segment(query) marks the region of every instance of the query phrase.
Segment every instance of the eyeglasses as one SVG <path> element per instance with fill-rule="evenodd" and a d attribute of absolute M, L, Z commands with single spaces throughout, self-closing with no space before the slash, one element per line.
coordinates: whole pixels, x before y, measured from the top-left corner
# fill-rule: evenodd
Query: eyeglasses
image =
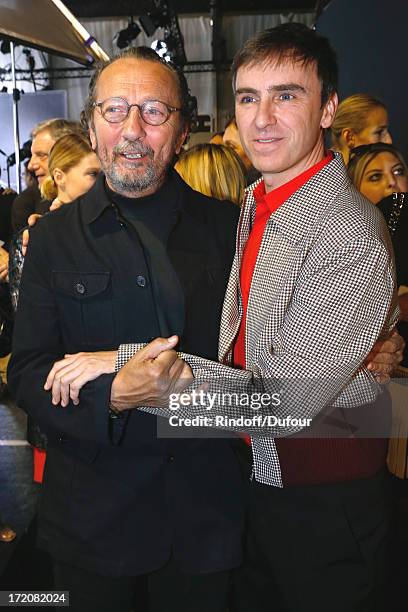
<path fill-rule="evenodd" d="M 114 98 L 109 98 L 101 102 L 93 104 L 93 107 L 99 107 L 102 116 L 108 123 L 119 123 L 124 121 L 128 116 L 131 108 L 135 106 L 139 109 L 140 116 L 145 123 L 156 126 L 164 124 L 169 118 L 172 112 L 180 111 L 181 109 L 169 106 L 163 102 L 156 100 L 148 100 L 140 104 L 129 104 L 127 100 L 119 97 Z"/>

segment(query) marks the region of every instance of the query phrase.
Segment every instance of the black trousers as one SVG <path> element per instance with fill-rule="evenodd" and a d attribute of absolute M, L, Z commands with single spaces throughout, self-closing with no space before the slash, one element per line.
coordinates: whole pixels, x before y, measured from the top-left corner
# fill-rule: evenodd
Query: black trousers
<path fill-rule="evenodd" d="M 372 478 L 331 485 L 279 488 L 260 484 L 254 481 L 250 485 L 245 560 L 244 565 L 234 572 L 231 612 L 381 612 L 386 610 L 389 555 L 391 501 L 389 477 L 385 470 Z"/>
<path fill-rule="evenodd" d="M 188 574 L 181 572 L 173 561 L 169 561 L 165 566 L 144 576 L 132 577 L 110 577 L 94 574 L 73 566 L 54 561 L 55 589 L 70 591 L 70 612 L 137 612 L 225 612 L 227 607 L 228 592 L 230 581 L 230 571 L 224 571 L 208 574 Z"/>

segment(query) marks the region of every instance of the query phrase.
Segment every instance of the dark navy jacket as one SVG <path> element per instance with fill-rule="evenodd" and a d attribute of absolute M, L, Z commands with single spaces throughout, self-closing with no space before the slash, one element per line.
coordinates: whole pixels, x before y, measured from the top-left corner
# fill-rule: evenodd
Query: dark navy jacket
<path fill-rule="evenodd" d="M 107 412 L 113 375 L 105 375 L 86 385 L 81 392 L 79 406 L 54 407 L 43 385 L 52 364 L 66 353 L 115 349 L 123 342 L 146 342 L 158 334 L 152 314 L 152 281 L 137 234 L 121 221 L 107 197 L 102 175 L 91 191 L 70 205 L 46 216 L 32 231 L 22 277 L 19 305 L 16 318 L 12 357 L 9 368 L 9 383 L 19 406 L 35 419 L 48 434 L 49 445 L 40 511 L 39 544 L 58 559 L 105 575 L 130 575 L 148 572 L 161 567 L 172 555 L 182 570 L 195 573 L 223 570 L 238 565 L 241 559 L 242 503 L 242 481 L 231 441 L 224 439 L 157 439 L 155 416 L 136 410 L 130 411 L 121 445 L 112 445 L 112 422 Z M 166 248 L 178 279 L 183 318 L 180 329 L 182 350 L 216 360 L 221 307 L 234 251 L 238 206 L 207 198 L 194 191 L 172 172 L 170 176 L 176 200 L 176 217 Z"/>

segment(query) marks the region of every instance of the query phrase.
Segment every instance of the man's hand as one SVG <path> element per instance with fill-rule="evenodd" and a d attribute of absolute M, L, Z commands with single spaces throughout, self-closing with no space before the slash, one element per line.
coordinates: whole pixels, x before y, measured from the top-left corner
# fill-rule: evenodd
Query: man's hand
<path fill-rule="evenodd" d="M 27 250 L 27 249 L 29 241 L 29 230 L 27 229 L 23 231 L 22 240 L 22 253 L 25 258 Z M 42 216 L 41 214 L 33 214 L 28 217 L 28 226 L 33 227 Z"/>
<path fill-rule="evenodd" d="M 374 345 L 365 362 L 366 367 L 375 375 L 378 382 L 382 384 L 389 382 L 391 374 L 402 361 L 405 344 L 403 338 L 394 329 L 387 338 L 379 341 Z"/>
<path fill-rule="evenodd" d="M 140 350 L 123 366 L 114 379 L 111 390 L 111 403 L 114 408 L 119 411 L 130 409 L 140 406 L 163 407 L 168 407 L 170 393 L 181 393 L 191 382 L 193 378 L 192 372 L 188 364 L 181 360 L 173 349 L 177 345 L 178 337 L 173 336 L 167 339 L 163 338 L 157 338 Z"/>
<path fill-rule="evenodd" d="M 70 354 L 65 355 L 63 359 L 55 363 L 49 373 L 44 386 L 45 391 L 51 390 L 52 396 L 52 403 L 57 406 L 60 402 L 63 407 L 68 405 L 70 398 L 75 405 L 79 404 L 79 393 L 82 387 L 88 382 L 97 378 L 102 374 L 111 373 L 115 372 L 115 364 L 117 351 L 101 351 L 99 352 L 82 352 L 70 355 Z"/>
<path fill-rule="evenodd" d="M 4 283 L 8 282 L 8 270 L 9 256 L 7 251 L 1 247 L 0 248 L 0 283 Z"/>
<path fill-rule="evenodd" d="M 64 203 L 60 201 L 60 200 L 57 196 L 53 201 L 49 209 L 51 211 L 52 211 L 59 209 L 62 205 L 63 207 Z"/>

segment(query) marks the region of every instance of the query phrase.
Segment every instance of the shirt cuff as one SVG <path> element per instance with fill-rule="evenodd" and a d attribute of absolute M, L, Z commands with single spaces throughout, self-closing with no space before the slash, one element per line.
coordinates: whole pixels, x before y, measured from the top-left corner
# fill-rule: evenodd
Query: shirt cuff
<path fill-rule="evenodd" d="M 117 372 L 142 348 L 147 345 L 144 343 L 132 343 L 130 344 L 121 344 L 118 349 L 115 364 L 115 372 Z"/>

